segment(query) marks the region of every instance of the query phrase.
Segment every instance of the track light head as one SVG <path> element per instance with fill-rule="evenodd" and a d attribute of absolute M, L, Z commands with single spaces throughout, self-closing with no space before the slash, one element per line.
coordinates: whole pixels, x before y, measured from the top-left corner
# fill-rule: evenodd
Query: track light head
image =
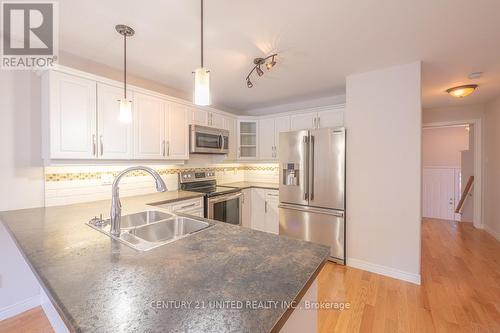
<path fill-rule="evenodd" d="M 270 62 L 266 64 L 266 68 L 269 70 L 275 66 L 276 64 L 275 58 L 273 55 L 271 62 Z"/>
<path fill-rule="evenodd" d="M 251 82 L 249 78 L 247 78 L 247 86 L 248 88 L 252 88 L 253 87 L 253 83 Z"/>
<path fill-rule="evenodd" d="M 258 76 L 262 76 L 264 73 L 260 67 L 260 64 L 257 68 L 256 66 L 256 71 L 258 75 Z"/>

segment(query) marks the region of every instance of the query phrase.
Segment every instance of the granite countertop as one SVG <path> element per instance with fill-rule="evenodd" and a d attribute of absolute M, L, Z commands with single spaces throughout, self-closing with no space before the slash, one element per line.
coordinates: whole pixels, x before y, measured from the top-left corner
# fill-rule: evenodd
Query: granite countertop
<path fill-rule="evenodd" d="M 268 189 L 279 190 L 279 184 L 277 183 L 254 182 L 249 181 L 245 181 L 241 182 L 236 182 L 224 184 L 220 184 L 220 186 L 223 186 L 237 188 L 241 189 L 252 188 L 261 188 Z"/>
<path fill-rule="evenodd" d="M 329 249 L 324 246 L 218 222 L 211 228 L 147 252 L 139 252 L 83 224 L 94 216 L 109 216 L 110 201 L 99 201 L 90 203 L 2 212 L 0 218 L 7 227 L 43 287 L 70 330 L 78 332 L 253 332 L 267 332 L 279 329 L 292 310 L 281 307 L 268 309 L 232 308 L 225 306 L 213 308 L 222 301 L 268 301 L 289 302 L 299 299 L 329 256 Z M 163 193 L 123 198 L 123 215 L 154 208 L 145 204 L 175 199 L 176 194 Z M 189 198 L 179 191 L 176 197 Z"/>

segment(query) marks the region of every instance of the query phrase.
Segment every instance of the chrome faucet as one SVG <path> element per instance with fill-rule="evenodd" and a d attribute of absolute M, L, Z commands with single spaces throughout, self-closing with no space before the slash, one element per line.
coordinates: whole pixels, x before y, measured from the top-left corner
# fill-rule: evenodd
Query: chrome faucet
<path fill-rule="evenodd" d="M 119 189 L 118 185 L 122 177 L 131 171 L 140 170 L 144 171 L 150 174 L 155 179 L 156 185 L 156 190 L 159 192 L 165 192 L 167 189 L 165 184 L 160 175 L 154 170 L 148 167 L 142 166 L 134 166 L 126 169 L 119 173 L 114 180 L 112 186 L 112 198 L 110 218 L 111 229 L 110 230 L 111 235 L 118 237 L 120 236 L 121 209 L 121 204 L 119 196 Z"/>

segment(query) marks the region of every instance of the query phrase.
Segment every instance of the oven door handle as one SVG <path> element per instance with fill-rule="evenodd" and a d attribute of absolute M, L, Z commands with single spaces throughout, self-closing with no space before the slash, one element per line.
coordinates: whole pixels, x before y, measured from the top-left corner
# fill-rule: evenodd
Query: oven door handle
<path fill-rule="evenodd" d="M 234 199 L 236 199 L 242 196 L 244 194 L 241 192 L 239 192 L 235 194 L 230 194 L 226 195 L 218 196 L 211 198 L 207 199 L 209 200 L 209 204 L 214 204 L 219 202 L 226 201 Z"/>

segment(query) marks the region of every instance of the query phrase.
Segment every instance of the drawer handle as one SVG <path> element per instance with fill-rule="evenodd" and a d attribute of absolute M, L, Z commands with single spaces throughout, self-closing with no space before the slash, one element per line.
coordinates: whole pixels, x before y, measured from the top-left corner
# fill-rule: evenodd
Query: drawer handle
<path fill-rule="evenodd" d="M 193 207 L 197 205 L 197 203 L 191 203 L 193 204 L 186 205 L 179 208 L 179 209 L 183 209 Z"/>

